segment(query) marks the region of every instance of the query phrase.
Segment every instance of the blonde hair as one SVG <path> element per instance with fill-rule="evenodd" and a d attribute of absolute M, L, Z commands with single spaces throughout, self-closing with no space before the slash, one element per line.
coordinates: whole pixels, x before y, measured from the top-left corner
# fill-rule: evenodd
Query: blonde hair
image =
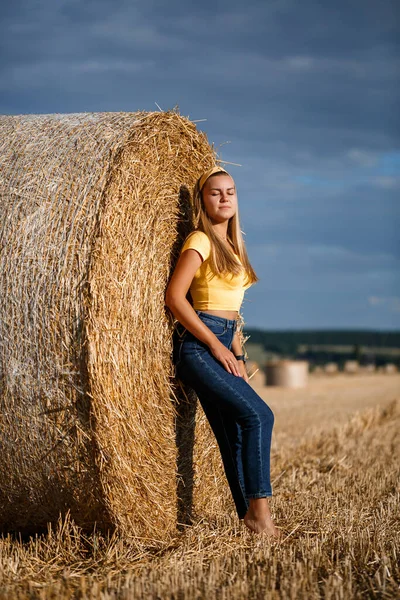
<path fill-rule="evenodd" d="M 227 238 L 233 246 L 235 253 L 240 257 L 241 266 L 231 252 L 227 249 L 219 236 L 215 233 L 210 219 L 205 209 L 202 194 L 202 190 L 206 182 L 212 177 L 223 174 L 230 176 L 228 172 L 221 168 L 219 171 L 213 172 L 204 182 L 204 175 L 200 177 L 195 186 L 193 194 L 193 217 L 195 229 L 203 232 L 207 235 L 211 242 L 210 265 L 212 272 L 219 276 L 228 274 L 239 275 L 244 270 L 247 276 L 247 280 L 245 284 L 257 282 L 259 280 L 249 260 L 240 226 L 239 214 L 238 207 L 234 216 L 229 219 L 227 231 Z M 200 181 L 202 185 L 200 190 Z"/>

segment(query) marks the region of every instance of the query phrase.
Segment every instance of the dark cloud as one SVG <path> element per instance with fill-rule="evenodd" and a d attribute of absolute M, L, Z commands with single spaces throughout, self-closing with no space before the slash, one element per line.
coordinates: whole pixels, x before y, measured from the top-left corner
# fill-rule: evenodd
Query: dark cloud
<path fill-rule="evenodd" d="M 0 112 L 7 113 L 156 110 L 155 101 L 165 110 L 179 104 L 182 114 L 207 121 L 198 125 L 219 148 L 222 158 L 244 166 L 230 168 L 239 189 L 242 221 L 251 257 L 261 272 L 262 282 L 250 290 L 252 324 L 270 325 L 269 317 L 263 313 L 267 292 L 276 307 L 276 322 L 282 326 L 365 325 L 400 326 L 400 313 L 397 309 L 399 244 L 400 135 L 399 118 L 400 25 L 398 0 L 359 0 L 331 2 L 283 0 L 220 1 L 195 3 L 117 0 L 16 0 L 0 5 Z M 392 300 L 369 302 L 368 297 Z M 296 301 L 300 312 L 293 312 Z M 292 294 L 288 301 L 285 290 Z"/>

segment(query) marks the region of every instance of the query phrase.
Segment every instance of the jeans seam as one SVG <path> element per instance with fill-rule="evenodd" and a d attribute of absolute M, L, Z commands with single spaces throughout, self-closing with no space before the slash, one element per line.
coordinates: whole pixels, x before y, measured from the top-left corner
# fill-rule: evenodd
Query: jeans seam
<path fill-rule="evenodd" d="M 225 438 L 229 440 L 229 438 L 226 431 L 224 422 L 219 407 L 217 407 L 218 412 L 220 416 L 220 418 L 224 432 Z M 245 491 L 242 486 L 242 484 L 239 477 L 239 475 L 237 472 L 237 477 L 240 489 L 241 489 L 242 495 L 244 500 L 246 501 L 247 496 Z M 231 457 L 234 465 L 235 463 L 235 459 L 232 453 L 232 450 L 229 443 L 229 449 Z"/>
<path fill-rule="evenodd" d="M 262 469 L 263 463 L 261 453 L 261 431 L 259 432 L 257 443 L 257 448 L 259 460 L 259 464 L 260 468 L 258 470 L 258 485 L 260 486 L 263 479 L 262 474 Z M 235 389 L 228 384 L 229 388 L 236 396 L 241 398 L 247 406 L 252 410 L 252 407 L 248 403 L 245 398 L 239 395 Z M 203 364 L 207 369 L 212 371 L 208 364 L 202 358 L 199 352 L 195 349 L 195 354 L 198 360 L 203 363 Z M 217 374 L 213 371 L 213 376 L 217 379 L 225 384 L 226 382 Z M 261 429 L 261 420 L 256 412 L 256 415 L 259 423 L 260 431 Z M 264 494 L 264 492 L 257 492 L 260 493 Z"/>

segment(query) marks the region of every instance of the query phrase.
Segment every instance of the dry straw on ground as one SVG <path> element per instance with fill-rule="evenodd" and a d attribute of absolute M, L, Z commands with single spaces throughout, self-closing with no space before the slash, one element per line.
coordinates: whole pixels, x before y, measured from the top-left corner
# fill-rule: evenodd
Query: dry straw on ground
<path fill-rule="evenodd" d="M 399 598 L 400 580 L 399 557 L 400 549 L 399 490 L 400 404 L 394 400 L 384 406 L 371 407 L 334 427 L 332 422 L 311 437 L 304 427 L 305 439 L 297 446 L 282 444 L 273 457 L 273 479 L 278 482 L 272 506 L 277 522 L 284 532 L 282 544 L 272 544 L 263 536 L 255 538 L 238 520 L 234 512 L 218 512 L 211 518 L 200 521 L 179 534 L 169 543 L 160 543 L 145 547 L 141 540 L 124 540 L 115 535 L 109 540 L 99 535 L 83 536 L 68 518 L 41 537 L 22 543 L 10 536 L 0 541 L 0 600 L 16 600 L 54 598 L 65 600 L 72 598 L 112 600 L 116 599 L 225 599 L 250 600 L 262 598 L 304 600 L 362 598 Z M 309 424 L 313 423 L 313 411 L 308 411 Z M 350 403 L 350 393 L 345 392 Z"/>
<path fill-rule="evenodd" d="M 166 538 L 175 529 L 177 516 L 175 410 L 171 397 L 171 326 L 164 305 L 164 291 L 182 237 L 190 227 L 188 195 L 200 173 L 216 162 L 214 151 L 193 123 L 173 111 L 166 113 L 100 113 L 96 114 L 1 116 L 0 209 L 0 529 L 35 530 L 70 509 L 74 521 L 83 527 L 115 527 L 145 539 Z"/>

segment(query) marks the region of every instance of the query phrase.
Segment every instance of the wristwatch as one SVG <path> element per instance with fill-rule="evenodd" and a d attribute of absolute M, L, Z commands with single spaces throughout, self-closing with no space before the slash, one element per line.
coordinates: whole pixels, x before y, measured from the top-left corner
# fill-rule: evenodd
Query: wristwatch
<path fill-rule="evenodd" d="M 244 354 L 240 354 L 242 355 L 236 355 L 235 357 L 237 361 L 243 361 L 245 365 L 246 361 L 246 358 Z"/>

